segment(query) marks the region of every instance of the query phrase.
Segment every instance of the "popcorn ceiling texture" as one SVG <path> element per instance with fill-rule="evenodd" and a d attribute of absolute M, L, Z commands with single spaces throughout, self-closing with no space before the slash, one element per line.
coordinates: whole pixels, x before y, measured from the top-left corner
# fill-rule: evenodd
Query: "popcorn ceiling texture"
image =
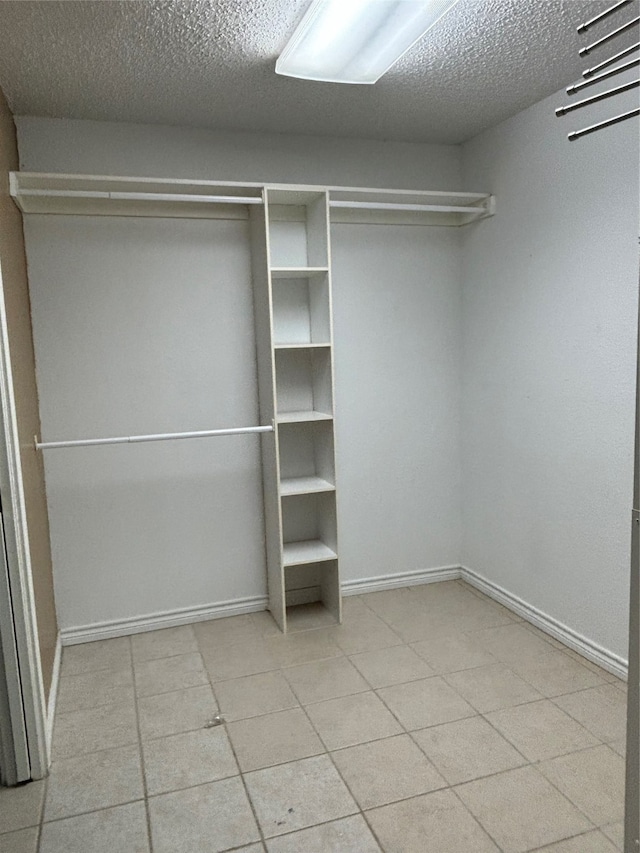
<path fill-rule="evenodd" d="M 577 56 L 582 42 L 574 30 L 578 24 L 610 5 L 610 0 L 463 0 L 376 86 L 349 86 L 292 80 L 274 74 L 275 61 L 311 0 L 157 0 L 65 2 L 0 2 L 0 81 L 14 114 L 367 138 L 452 143 L 461 143 L 573 81 L 589 63 Z M 609 20 L 585 38 L 589 42 L 613 28 Z M 610 46 L 600 49 L 591 65 L 615 51 Z M 616 50 L 623 47 L 624 36 L 615 42 Z"/>

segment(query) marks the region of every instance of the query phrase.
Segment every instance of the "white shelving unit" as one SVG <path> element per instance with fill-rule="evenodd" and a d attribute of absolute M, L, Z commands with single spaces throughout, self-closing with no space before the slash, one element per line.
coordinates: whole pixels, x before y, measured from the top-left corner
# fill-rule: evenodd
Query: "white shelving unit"
<path fill-rule="evenodd" d="M 258 354 L 261 420 L 273 419 L 276 439 L 263 442 L 263 469 L 270 609 L 283 632 L 287 630 L 287 607 L 320 600 L 338 623 L 341 619 L 341 605 L 336 502 L 333 406 L 334 392 L 328 191 L 266 188 L 262 207 L 251 210 L 254 256 L 253 275 Z"/>

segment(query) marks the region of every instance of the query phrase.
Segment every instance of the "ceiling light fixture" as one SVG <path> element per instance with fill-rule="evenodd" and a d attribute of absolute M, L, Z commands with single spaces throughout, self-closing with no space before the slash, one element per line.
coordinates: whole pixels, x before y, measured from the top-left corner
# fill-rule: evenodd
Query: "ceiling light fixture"
<path fill-rule="evenodd" d="M 393 66 L 458 0 L 314 0 L 276 63 L 276 74 L 317 81 L 358 84 L 373 84 Z"/>

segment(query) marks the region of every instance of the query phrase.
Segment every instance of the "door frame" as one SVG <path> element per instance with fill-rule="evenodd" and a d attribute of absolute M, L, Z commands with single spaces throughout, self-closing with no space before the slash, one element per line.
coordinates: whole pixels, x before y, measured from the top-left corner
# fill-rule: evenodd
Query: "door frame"
<path fill-rule="evenodd" d="M 26 509 L 24 495 L 20 451 L 2 273 L 0 264 L 0 495 L 6 555 L 6 560 L 0 562 L 0 621 L 6 693 L 9 702 L 11 726 L 14 732 L 13 749 L 18 782 L 42 778 L 47 775 L 50 761 L 50 752 L 47 734 L 47 708 L 41 666 L 30 555 Z"/>

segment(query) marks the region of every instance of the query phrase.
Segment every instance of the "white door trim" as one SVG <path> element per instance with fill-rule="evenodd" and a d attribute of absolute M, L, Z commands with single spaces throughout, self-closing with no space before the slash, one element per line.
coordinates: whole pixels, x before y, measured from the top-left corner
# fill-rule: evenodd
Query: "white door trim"
<path fill-rule="evenodd" d="M 19 440 L 14 396 L 2 273 L 0 266 L 0 490 L 6 549 L 8 584 L 0 582 L 0 595 L 6 599 L 9 589 L 10 601 L 2 601 L 2 613 L 12 612 L 17 654 L 18 669 L 9 660 L 6 678 L 11 690 L 15 690 L 17 685 L 21 691 L 31 779 L 43 778 L 48 772 L 50 750 L 46 735 L 47 713 L 41 667 L 30 557 L 28 546 L 28 530 L 23 488 Z M 16 756 L 22 763 L 25 756 Z"/>

